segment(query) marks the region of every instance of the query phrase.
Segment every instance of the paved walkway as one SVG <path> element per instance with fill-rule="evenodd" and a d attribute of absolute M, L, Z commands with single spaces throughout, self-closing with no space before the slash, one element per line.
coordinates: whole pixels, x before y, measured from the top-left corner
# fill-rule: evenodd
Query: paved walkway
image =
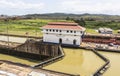
<path fill-rule="evenodd" d="M 105 49 L 109 49 L 120 50 L 120 45 L 116 45 L 110 46 L 106 44 L 93 43 L 89 42 L 82 42 L 82 45 L 80 46 L 85 47 L 93 47 L 93 48 L 97 47 Z"/>
<path fill-rule="evenodd" d="M 10 42 L 23 43 L 27 40 L 27 38 L 17 37 L 8 36 L 4 36 L 0 35 L 0 41 L 8 41 L 8 37 Z"/>
<path fill-rule="evenodd" d="M 23 65 L 22 65 L 15 63 L 7 61 L 5 62 L 0 61 L 0 76 L 69 76 L 71 75 L 61 73 L 59 72 L 55 72 L 47 70 L 39 69 L 34 69 L 30 67 Z"/>

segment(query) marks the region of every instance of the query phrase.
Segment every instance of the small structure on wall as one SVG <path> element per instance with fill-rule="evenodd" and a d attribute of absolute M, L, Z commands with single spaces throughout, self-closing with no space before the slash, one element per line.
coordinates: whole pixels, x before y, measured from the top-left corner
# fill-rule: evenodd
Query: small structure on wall
<path fill-rule="evenodd" d="M 120 34 L 120 30 L 119 29 L 117 33 Z"/>
<path fill-rule="evenodd" d="M 104 34 L 112 34 L 113 32 L 114 31 L 110 28 L 99 28 L 98 31 L 99 33 Z"/>
<path fill-rule="evenodd" d="M 80 45 L 82 41 L 82 36 L 83 34 L 84 36 L 85 28 L 81 26 L 76 23 L 64 22 L 54 22 L 52 23 L 47 23 L 49 24 L 42 27 L 43 32 L 42 30 L 43 34 L 43 42 L 56 43 L 67 45 L 81 46 Z"/>

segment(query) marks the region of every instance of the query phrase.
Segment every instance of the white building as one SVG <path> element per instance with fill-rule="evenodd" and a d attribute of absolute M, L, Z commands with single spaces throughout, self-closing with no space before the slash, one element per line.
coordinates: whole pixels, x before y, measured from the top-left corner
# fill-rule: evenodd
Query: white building
<path fill-rule="evenodd" d="M 82 38 L 81 38 L 85 31 L 85 28 L 84 28 L 80 26 L 76 23 L 70 23 L 66 22 L 68 23 L 64 22 L 55 22 L 53 23 L 48 23 L 48 25 L 42 27 L 43 33 L 43 41 L 45 42 L 56 43 L 71 45 L 80 46 Z"/>
<path fill-rule="evenodd" d="M 114 31 L 110 28 L 99 28 L 98 31 L 99 33 L 104 34 L 112 34 L 113 32 Z"/>

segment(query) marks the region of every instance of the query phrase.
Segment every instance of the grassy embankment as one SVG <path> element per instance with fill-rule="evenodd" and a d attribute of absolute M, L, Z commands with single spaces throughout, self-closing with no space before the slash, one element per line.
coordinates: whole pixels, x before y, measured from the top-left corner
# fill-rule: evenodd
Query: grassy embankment
<path fill-rule="evenodd" d="M 24 33 L 28 32 L 29 34 L 29 36 L 40 36 L 38 37 L 42 36 L 42 33 L 40 28 L 50 22 L 54 22 L 67 21 L 65 20 L 50 20 L 36 19 L 29 19 L 27 20 L 11 20 L 7 22 L 6 22 L 2 20 L 0 22 L 0 33 L 7 33 L 7 26 L 8 28 L 8 32 L 9 34 L 22 35 L 27 35 Z M 88 33 L 99 34 L 95 31 L 100 27 L 108 27 L 113 29 L 115 34 L 116 32 L 117 34 L 117 30 L 120 29 L 120 23 L 118 22 L 107 22 L 93 21 L 86 21 L 86 32 Z"/>
<path fill-rule="evenodd" d="M 56 20 L 48 20 L 34 19 L 28 20 L 30 19 L 26 20 L 11 20 L 7 22 L 6 22 L 2 20 L 0 22 L 0 33 L 7 33 L 7 26 L 8 28 L 8 32 L 9 34 L 22 35 L 26 35 L 25 33 L 28 32 L 29 34 L 28 35 L 31 36 L 42 36 L 41 29 L 40 28 L 45 25 L 49 22 L 56 22 Z M 61 21 L 66 21 L 64 20 L 58 20 Z"/>
<path fill-rule="evenodd" d="M 101 27 L 105 27 L 113 29 L 113 32 L 115 35 L 120 28 L 120 23 L 118 22 L 113 22 L 109 21 L 111 22 L 98 21 L 86 21 L 86 28 L 87 28 L 86 32 L 89 33 L 98 34 L 98 32 L 96 32 L 97 29 Z"/>

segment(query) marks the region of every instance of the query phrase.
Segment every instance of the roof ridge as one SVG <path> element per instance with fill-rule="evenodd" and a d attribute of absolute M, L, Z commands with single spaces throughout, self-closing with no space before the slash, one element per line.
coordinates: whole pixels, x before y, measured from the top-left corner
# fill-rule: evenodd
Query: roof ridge
<path fill-rule="evenodd" d="M 59 24 L 61 23 L 56 24 L 52 24 L 48 23 L 48 25 L 42 27 L 42 29 L 64 29 L 77 30 L 85 30 L 85 28 L 81 26 L 76 23 L 72 24 L 70 24 L 66 22 L 65 24 Z M 57 22 L 56 21 L 56 23 L 57 23 Z M 75 25 L 74 26 L 74 24 L 75 24 Z M 67 25 L 68 25 L 68 26 L 67 27 Z"/>

